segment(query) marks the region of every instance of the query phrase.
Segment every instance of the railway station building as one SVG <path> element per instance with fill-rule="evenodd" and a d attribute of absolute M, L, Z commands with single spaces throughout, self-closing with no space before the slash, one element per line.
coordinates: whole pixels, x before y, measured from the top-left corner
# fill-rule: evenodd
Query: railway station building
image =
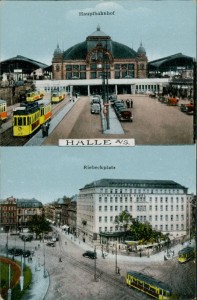
<path fill-rule="evenodd" d="M 126 211 L 140 222 L 149 222 L 153 229 L 169 235 L 169 239 L 181 238 L 189 236 L 191 227 L 191 211 L 193 195 L 188 194 L 188 189 L 178 183 L 169 180 L 136 180 L 114 179 L 103 179 L 89 183 L 82 188 L 81 187 L 77 203 L 77 233 L 80 238 L 90 243 L 95 240 L 99 241 L 101 236 L 106 238 L 112 241 L 117 239 L 120 240 L 124 228 L 120 228 L 114 223 L 115 217 L 119 215 L 122 211 Z"/>

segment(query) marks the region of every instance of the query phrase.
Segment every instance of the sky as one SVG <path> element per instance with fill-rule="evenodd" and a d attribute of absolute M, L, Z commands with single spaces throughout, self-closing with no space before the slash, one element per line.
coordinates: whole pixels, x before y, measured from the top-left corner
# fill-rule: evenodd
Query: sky
<path fill-rule="evenodd" d="M 136 51 L 142 42 L 147 54 L 149 61 L 178 53 L 182 53 L 192 57 L 196 57 L 196 0 L 127 0 L 129 1 L 120 0 L 118 1 L 0 1 L 0 34 L 1 40 L 0 47 L 0 60 L 4 60 L 19 55 L 50 65 L 54 51 L 58 42 L 61 49 L 65 50 L 78 43 L 85 41 L 86 37 L 95 31 L 97 26 L 100 25 L 102 31 L 111 36 L 112 40 L 126 45 L 132 48 Z M 80 12 L 86 13 L 97 12 L 111 12 L 113 15 L 103 16 L 99 15 L 85 16 L 79 16 Z"/>
<path fill-rule="evenodd" d="M 188 146 L 147 146 L 125 147 L 49 147 L 1 147 L 1 162 L 0 166 L 1 178 L 1 189 L 0 200 L 12 196 L 16 198 L 36 199 L 43 203 L 49 203 L 65 196 L 70 197 L 79 193 L 79 189 L 92 182 L 104 178 L 123 179 L 168 180 L 172 180 L 188 188 L 188 192 L 196 194 L 196 169 L 195 146 L 192 145 Z M 113 167 L 110 169 L 88 169 L 88 166 L 109 167 Z"/>

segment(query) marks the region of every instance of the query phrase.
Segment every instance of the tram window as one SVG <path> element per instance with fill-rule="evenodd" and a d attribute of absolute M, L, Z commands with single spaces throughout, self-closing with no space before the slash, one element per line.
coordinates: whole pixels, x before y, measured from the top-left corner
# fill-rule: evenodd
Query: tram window
<path fill-rule="evenodd" d="M 23 122 L 24 124 L 22 125 L 26 126 L 26 117 L 23 118 Z"/>
<path fill-rule="evenodd" d="M 17 126 L 17 118 L 15 116 L 14 121 L 14 126 Z"/>
<path fill-rule="evenodd" d="M 18 126 L 22 126 L 23 124 L 23 118 L 22 117 L 18 117 Z"/>

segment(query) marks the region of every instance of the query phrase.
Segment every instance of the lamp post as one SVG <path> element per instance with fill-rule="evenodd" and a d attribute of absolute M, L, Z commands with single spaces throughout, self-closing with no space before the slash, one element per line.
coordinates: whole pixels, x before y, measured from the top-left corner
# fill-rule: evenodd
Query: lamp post
<path fill-rule="evenodd" d="M 98 64 L 97 67 L 97 68 L 102 70 L 102 96 L 104 107 L 105 107 L 107 112 L 106 113 L 106 129 L 110 129 L 109 114 L 109 98 L 108 81 L 108 72 L 106 67 L 106 63 L 104 60 L 103 62 Z"/>
<path fill-rule="evenodd" d="M 8 300 L 11 300 L 11 288 L 10 284 L 11 278 L 11 268 L 10 270 L 11 265 L 9 263 L 9 283 L 8 296 Z"/>
<path fill-rule="evenodd" d="M 46 275 L 45 262 L 45 243 L 44 246 L 44 272 L 43 276 L 45 279 Z"/>
<path fill-rule="evenodd" d="M 7 234 L 6 245 L 6 257 L 8 257 L 8 232 L 7 230 Z"/>
<path fill-rule="evenodd" d="M 116 243 L 115 256 L 115 274 L 119 274 L 117 272 L 118 267 L 117 266 L 117 241 L 116 239 Z"/>
<path fill-rule="evenodd" d="M 97 255 L 96 251 L 96 247 L 95 245 L 94 252 L 95 259 L 94 264 L 94 281 L 97 281 L 97 272 L 96 267 L 97 269 L 96 262 L 96 258 L 97 260 L 96 255 Z"/>

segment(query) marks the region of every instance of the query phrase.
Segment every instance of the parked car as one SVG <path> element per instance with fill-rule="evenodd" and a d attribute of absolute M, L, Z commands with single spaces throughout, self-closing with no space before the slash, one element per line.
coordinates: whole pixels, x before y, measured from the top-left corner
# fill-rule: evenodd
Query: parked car
<path fill-rule="evenodd" d="M 32 241 L 33 239 L 33 235 L 31 234 L 27 235 L 22 235 L 21 238 L 23 241 Z"/>
<path fill-rule="evenodd" d="M 23 257 L 27 257 L 31 256 L 31 252 L 29 250 L 25 250 L 24 252 L 23 250 Z"/>
<path fill-rule="evenodd" d="M 101 101 L 99 96 L 94 96 L 92 99 L 91 104 L 96 103 L 101 104 Z"/>
<path fill-rule="evenodd" d="M 121 108 L 116 112 L 117 114 L 117 116 L 120 121 L 128 121 L 132 122 L 133 120 L 132 112 L 126 108 Z"/>
<path fill-rule="evenodd" d="M 15 256 L 18 256 L 23 255 L 23 250 L 21 249 L 15 248 L 11 248 L 13 249 L 8 249 L 8 254 Z"/>
<path fill-rule="evenodd" d="M 191 101 L 191 103 L 185 104 L 181 104 L 180 109 L 181 111 L 186 113 L 189 114 L 194 114 L 194 105 Z"/>
<path fill-rule="evenodd" d="M 47 242 L 47 244 L 46 245 L 51 247 L 55 247 L 55 242 Z"/>
<path fill-rule="evenodd" d="M 91 113 L 94 114 L 99 114 L 101 110 L 101 108 L 100 103 L 92 103 L 91 106 Z"/>
<path fill-rule="evenodd" d="M 85 252 L 82 254 L 84 258 L 85 257 L 93 259 L 97 259 L 97 256 L 95 252 L 93 251 L 87 251 Z"/>

